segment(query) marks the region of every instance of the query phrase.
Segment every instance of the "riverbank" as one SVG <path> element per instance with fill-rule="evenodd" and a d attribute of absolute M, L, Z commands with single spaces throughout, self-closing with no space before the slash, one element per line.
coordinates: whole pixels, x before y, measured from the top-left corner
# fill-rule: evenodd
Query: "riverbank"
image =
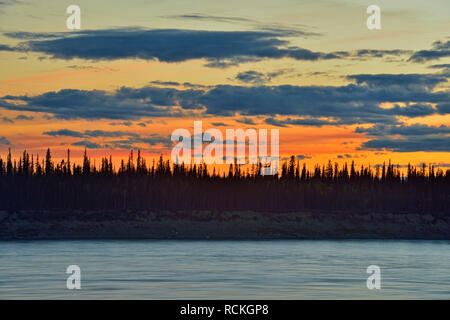
<path fill-rule="evenodd" d="M 75 211 L 71 212 L 55 211 L 24 211 L 12 212 L 0 211 L 0 240 L 24 239 L 28 240 L 41 239 L 234 239 L 238 240 L 247 239 L 403 239 L 437 239 L 446 240 L 450 239 L 450 216 L 437 217 L 427 214 L 405 214 L 371 213 L 361 214 L 345 212 L 301 212 L 279 213 L 257 212 L 235 212 L 225 211 L 215 212 L 199 211 L 157 212 L 125 211 Z"/>

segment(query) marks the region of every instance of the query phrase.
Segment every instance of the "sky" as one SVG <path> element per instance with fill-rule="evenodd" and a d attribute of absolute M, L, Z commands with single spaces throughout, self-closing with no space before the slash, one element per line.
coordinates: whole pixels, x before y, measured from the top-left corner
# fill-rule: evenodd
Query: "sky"
<path fill-rule="evenodd" d="M 81 157 L 85 148 L 93 159 L 112 154 L 115 160 L 126 156 L 130 149 L 140 149 L 145 157 L 171 154 L 170 134 L 178 127 L 193 131 L 194 120 L 203 120 L 203 129 L 280 129 L 279 149 L 282 157 L 296 155 L 299 160 L 314 163 L 354 161 L 358 164 L 378 164 L 389 160 L 402 165 L 426 162 L 445 167 L 450 166 L 450 6 L 449 0 L 410 1 L 345 1 L 313 0 L 252 1 L 139 0 L 122 1 L 0 0 L 0 157 L 5 157 L 9 148 L 17 158 L 24 149 L 31 153 L 43 155 L 49 146 L 55 158 L 63 157 L 69 147 L 75 161 Z M 68 6 L 74 4 L 81 8 L 81 30 L 69 30 L 66 25 Z M 365 11 L 370 4 L 381 8 L 381 30 L 369 30 L 366 25 L 369 14 Z"/>

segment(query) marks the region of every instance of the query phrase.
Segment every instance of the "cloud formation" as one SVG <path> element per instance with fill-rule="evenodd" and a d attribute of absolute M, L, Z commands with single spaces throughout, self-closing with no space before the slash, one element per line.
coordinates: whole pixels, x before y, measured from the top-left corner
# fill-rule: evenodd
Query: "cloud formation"
<path fill-rule="evenodd" d="M 33 120 L 34 118 L 35 117 L 24 115 L 19 115 L 15 117 L 15 120 Z"/>
<path fill-rule="evenodd" d="M 263 73 L 251 70 L 250 71 L 246 71 L 238 73 L 235 79 L 242 82 L 246 83 L 257 84 L 261 84 L 267 81 L 266 77 Z"/>
<path fill-rule="evenodd" d="M 304 155 L 301 154 L 297 155 L 296 154 L 296 159 L 299 160 L 311 159 L 312 157 L 308 155 Z"/>
<path fill-rule="evenodd" d="M 318 119 L 312 118 L 294 119 L 290 118 L 284 119 L 266 118 L 264 122 L 267 124 L 275 126 L 283 127 L 287 127 L 291 125 L 310 126 L 319 127 L 326 125 L 338 125 L 341 123 L 337 121 Z"/>
<path fill-rule="evenodd" d="M 15 122 L 11 119 L 5 116 L 3 117 L 2 118 L 1 116 L 0 121 L 4 123 L 8 123 L 11 124 Z"/>
<path fill-rule="evenodd" d="M 369 128 L 356 128 L 355 132 L 359 133 L 363 133 L 372 138 L 361 145 L 360 149 L 377 150 L 388 150 L 398 152 L 414 152 L 418 151 L 431 152 L 450 152 L 450 126 L 440 125 L 442 126 L 431 126 L 420 124 L 406 125 L 402 124 L 398 125 L 384 125 L 378 124 Z"/>
<path fill-rule="evenodd" d="M 196 92 L 190 90 L 180 91 L 168 88 L 158 88 L 149 86 L 139 89 L 121 88 L 112 93 L 99 90 L 88 90 L 66 89 L 55 92 L 49 92 L 34 96 L 5 96 L 0 99 L 0 107 L 11 110 L 38 112 L 49 114 L 58 119 L 87 119 L 91 120 L 100 119 L 131 120 L 140 119 L 144 117 L 174 116 L 182 114 L 172 107 L 182 101 L 185 109 L 190 109 L 189 97 Z M 15 102 L 21 102 L 17 105 Z"/>
<path fill-rule="evenodd" d="M 88 149 L 100 149 L 104 148 L 100 144 L 86 140 L 82 140 L 84 141 L 79 141 L 72 144 L 74 146 L 80 146 L 84 147 Z"/>
<path fill-rule="evenodd" d="M 431 126 L 420 124 L 415 124 L 407 126 L 403 125 L 386 125 L 378 124 L 374 126 L 369 128 L 363 128 L 359 127 L 354 131 L 357 133 L 365 133 L 371 136 L 391 136 L 395 135 L 406 136 L 416 136 L 437 135 L 441 135 L 450 134 L 450 126 L 441 125 L 439 126 Z"/>
<path fill-rule="evenodd" d="M 5 96 L 0 98 L 0 108 L 11 110 L 43 113 L 58 119 L 110 119 L 128 121 L 154 117 L 179 117 L 192 115 L 211 116 L 268 116 L 266 123 L 279 126 L 296 125 L 314 126 L 360 124 L 366 123 L 397 124 L 399 117 L 415 118 L 436 114 L 450 114 L 450 93 L 446 91 L 434 91 L 436 86 L 446 82 L 447 78 L 440 74 L 389 74 L 371 75 L 361 74 L 349 76 L 355 83 L 339 86 L 294 86 L 290 85 L 270 86 L 247 86 L 219 85 L 198 89 L 177 89 L 172 87 L 150 86 L 139 88 L 123 87 L 112 92 L 97 90 L 80 90 L 68 89 L 31 96 Z M 380 107 L 386 102 L 393 104 L 392 108 Z M 288 118 L 283 120 L 279 116 Z"/>
<path fill-rule="evenodd" d="M 438 60 L 445 57 L 449 57 L 450 55 L 450 41 L 437 41 L 433 43 L 432 48 L 431 50 L 421 50 L 416 52 L 410 57 L 409 61 L 421 63 L 432 60 Z"/>
<path fill-rule="evenodd" d="M 8 146 L 12 144 L 10 142 L 6 137 L 2 136 L 0 138 L 0 146 L 8 145 Z"/>
<path fill-rule="evenodd" d="M 362 144 L 362 149 L 375 150 L 381 150 L 386 149 L 395 152 L 416 152 L 420 151 L 427 152 L 450 152 L 450 137 L 428 137 L 419 137 L 412 139 L 387 139 L 389 138 L 381 139 L 383 138 L 378 139 L 370 140 Z"/>
<path fill-rule="evenodd" d="M 111 60 L 133 58 L 148 60 L 157 60 L 163 62 L 180 62 L 195 59 L 205 59 L 211 61 L 210 67 L 215 63 L 238 63 L 247 59 L 256 60 L 267 58 L 281 58 L 288 57 L 298 60 L 306 60 L 313 61 L 325 59 L 335 59 L 340 57 L 341 53 L 331 53 L 315 52 L 310 50 L 289 45 L 288 41 L 282 38 L 292 35 L 289 31 L 282 30 L 274 31 L 217 31 L 166 29 L 149 30 L 140 28 L 121 28 L 123 29 L 85 30 L 74 33 L 57 33 L 47 34 L 43 33 L 15 32 L 4 33 L 5 36 L 22 41 L 17 47 L 1 45 L 0 50 L 27 52 L 36 52 L 49 55 L 53 58 L 62 59 Z"/>
<path fill-rule="evenodd" d="M 163 136 L 156 134 L 152 134 L 144 136 L 128 131 L 115 131 L 93 130 L 86 130 L 83 132 L 66 129 L 59 129 L 61 130 L 47 131 L 43 133 L 43 134 L 55 137 L 59 137 L 63 136 L 66 137 L 83 138 L 83 140 L 71 144 L 75 146 L 83 146 L 92 149 L 134 149 L 138 144 L 142 144 L 148 146 L 163 145 L 163 147 L 168 148 L 172 146 L 172 142 L 168 136 Z M 102 143 L 94 142 L 96 141 L 88 140 L 94 138 L 102 138 Z"/>
<path fill-rule="evenodd" d="M 272 59 L 291 58 L 297 60 L 313 61 L 334 59 L 353 58 L 365 59 L 370 58 L 382 58 L 386 56 L 400 56 L 412 53 L 410 51 L 397 49 L 391 50 L 381 50 L 363 49 L 352 51 L 318 52 L 292 45 L 286 38 L 297 36 L 307 36 L 315 34 L 281 27 L 265 28 L 259 31 L 213 31 L 199 30 L 124 28 L 96 30 L 85 30 L 74 32 L 44 33 L 22 32 L 5 32 L 4 36 L 21 41 L 17 46 L 0 45 L 0 51 L 35 52 L 48 55 L 53 58 L 66 60 L 79 59 L 94 61 L 102 60 L 133 59 L 156 60 L 169 63 L 174 62 L 181 62 L 196 59 L 204 59 L 208 61 L 204 66 L 216 68 L 225 68 L 245 62 Z M 191 15 L 190 17 L 198 19 L 208 17 Z M 443 45 L 435 45 L 439 48 Z"/>
<path fill-rule="evenodd" d="M 237 74 L 235 78 L 235 80 L 245 83 L 256 85 L 261 85 L 271 81 L 272 79 L 280 76 L 289 72 L 292 72 L 292 69 L 282 69 L 271 72 L 265 73 L 264 73 L 253 70 L 244 71 Z"/>

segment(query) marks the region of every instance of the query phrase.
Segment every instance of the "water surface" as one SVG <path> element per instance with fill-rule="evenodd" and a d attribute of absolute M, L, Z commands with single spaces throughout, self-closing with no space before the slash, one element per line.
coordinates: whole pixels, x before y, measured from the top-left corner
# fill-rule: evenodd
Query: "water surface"
<path fill-rule="evenodd" d="M 450 299 L 450 241 L 399 241 L 395 240 L 305 241 L 166 241 L 140 240 L 90 240 L 64 241 L 20 241 L 0 242 L 0 299 L 251 299 L 446 299 Z M 81 269 L 81 290 L 67 290 L 66 285 L 66 268 L 70 265 L 78 265 Z M 369 265 L 378 265 L 381 269 L 381 290 L 368 290 L 366 284 L 367 275 L 366 270 Z"/>

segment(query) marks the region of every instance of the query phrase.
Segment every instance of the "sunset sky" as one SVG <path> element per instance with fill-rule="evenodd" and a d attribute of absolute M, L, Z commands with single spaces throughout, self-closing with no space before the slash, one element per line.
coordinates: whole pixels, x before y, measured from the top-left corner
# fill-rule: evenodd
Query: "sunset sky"
<path fill-rule="evenodd" d="M 83 154 L 85 146 L 92 158 L 111 154 L 115 158 L 125 157 L 130 149 L 141 149 L 144 156 L 170 155 L 171 148 L 170 135 L 175 128 L 193 129 L 193 120 L 203 120 L 203 129 L 254 128 L 280 129 L 280 152 L 282 156 L 297 155 L 300 160 L 313 164 L 328 161 L 378 164 L 390 160 L 400 164 L 430 162 L 443 167 L 450 167 L 450 4 L 449 0 L 367 1 L 292 0 L 228 1 L 131 0 L 127 1 L 83 0 L 59 1 L 1 0 L 0 8 L 0 156 L 4 158 L 10 147 L 15 158 L 25 149 L 31 153 L 43 155 L 48 146 L 56 158 L 63 157 L 69 147 L 75 160 Z M 373 3 L 381 7 L 381 30 L 368 30 L 366 8 Z M 68 30 L 66 8 L 74 3 L 81 8 L 81 30 Z"/>

